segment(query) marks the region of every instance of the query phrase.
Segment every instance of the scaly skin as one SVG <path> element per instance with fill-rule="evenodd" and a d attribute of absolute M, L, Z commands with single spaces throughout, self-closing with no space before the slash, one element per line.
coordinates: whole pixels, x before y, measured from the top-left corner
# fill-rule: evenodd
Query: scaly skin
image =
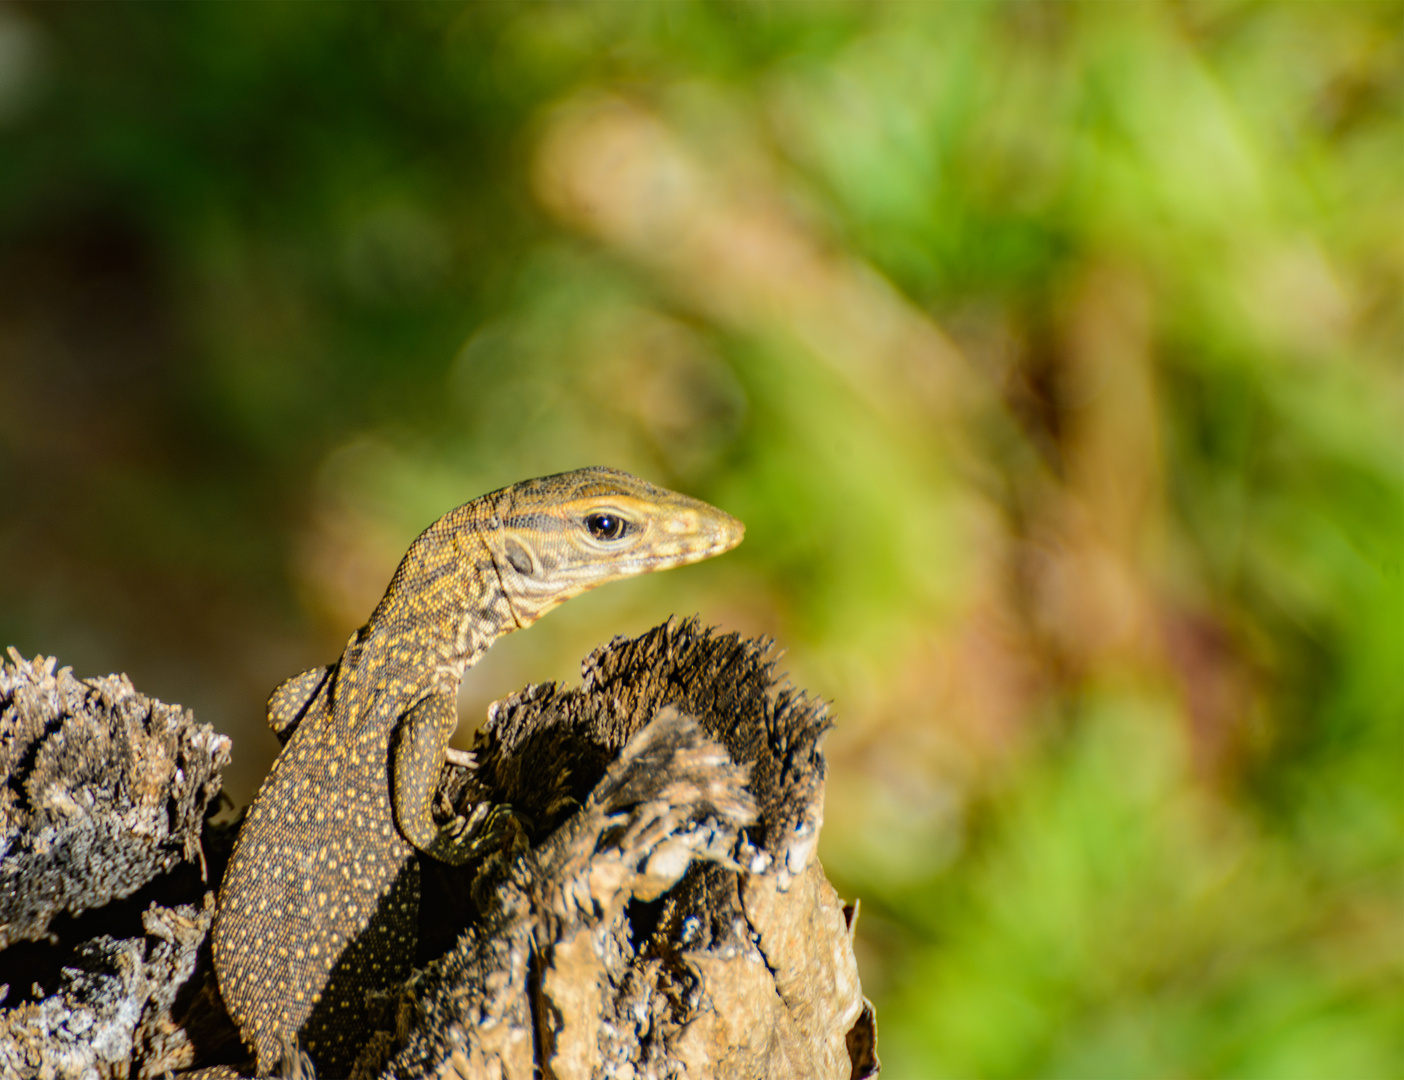
<path fill-rule="evenodd" d="M 656 487 L 614 469 L 590 468 L 513 485 L 460 506 L 432 525 L 411 545 L 369 622 L 352 636 L 338 662 L 294 677 L 277 688 L 269 702 L 269 721 L 285 743 L 243 824 L 222 884 L 213 932 L 214 965 L 225 1003 L 266 1074 L 295 1046 L 309 1052 L 323 1077 L 346 1075 L 367 1032 L 366 992 L 389 988 L 406 978 L 414 953 L 420 887 L 415 849 L 454 864 L 472 857 L 480 816 L 439 828 L 431 816 L 432 798 L 456 723 L 461 676 L 500 635 L 529 625 L 557 604 L 606 582 L 707 559 L 737 545 L 745 532 L 742 523 L 703 502 Z"/>

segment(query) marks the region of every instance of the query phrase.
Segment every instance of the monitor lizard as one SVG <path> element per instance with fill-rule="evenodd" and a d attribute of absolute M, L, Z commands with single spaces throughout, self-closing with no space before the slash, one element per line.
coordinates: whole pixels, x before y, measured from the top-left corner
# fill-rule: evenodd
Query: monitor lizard
<path fill-rule="evenodd" d="M 272 692 L 267 719 L 284 744 L 243 823 L 221 886 L 213 931 L 213 962 L 222 997 L 265 1075 L 301 1049 L 315 1061 L 320 1076 L 347 1075 L 368 1032 L 367 991 L 385 990 L 406 979 L 414 954 L 419 898 L 417 851 L 459 865 L 474 856 L 488 807 L 440 827 L 430 811 L 444 761 L 468 764 L 472 757 L 450 749 L 461 676 L 499 636 L 527 626 L 560 603 L 602 583 L 711 558 L 739 544 L 744 524 L 704 502 L 656 487 L 616 469 L 590 468 L 519 483 L 468 502 L 439 519 L 413 542 L 367 624 L 352 635 L 338 662 L 291 677 Z"/>

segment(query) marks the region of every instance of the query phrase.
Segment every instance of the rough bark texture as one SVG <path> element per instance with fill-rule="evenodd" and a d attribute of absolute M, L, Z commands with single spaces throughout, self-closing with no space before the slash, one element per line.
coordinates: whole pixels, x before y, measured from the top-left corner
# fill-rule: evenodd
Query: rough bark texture
<path fill-rule="evenodd" d="M 766 644 L 707 632 L 690 621 L 669 623 L 633 640 L 618 639 L 586 658 L 581 687 L 532 686 L 499 703 L 478 739 L 476 769 L 445 768 L 442 809 L 486 799 L 507 806 L 492 855 L 456 869 L 426 859 L 418 970 L 400 994 L 380 1003 L 381 1030 L 368 1030 L 358 1077 L 864 1077 L 877 1073 L 874 1014 L 861 992 L 851 944 L 851 916 L 825 879 L 814 853 L 822 820 L 824 764 L 818 743 L 829 722 L 824 705 L 778 684 Z M 0 667 L 0 762 L 7 772 L 0 877 L 0 929 L 6 943 L 51 935 L 46 945 L 11 944 L 0 956 L 0 974 L 14 984 L 0 1012 L 0 1075 L 65 1077 L 151 1076 L 198 1067 L 207 1076 L 236 1076 L 248 1060 L 217 999 L 205 939 L 233 826 L 204 823 L 229 745 L 183 712 L 142 698 L 121 677 L 85 681 L 15 656 L 14 667 Z M 306 1062 L 290 1052 L 284 1073 L 306 1075 Z M 37 963 L 23 949 L 47 949 Z"/>
<path fill-rule="evenodd" d="M 0 1010 L 0 1076 L 67 1077 L 152 1076 L 193 1063 L 195 1051 L 185 1030 L 171 1018 L 177 997 L 189 983 L 213 913 L 213 895 L 204 888 L 203 819 L 220 786 L 220 770 L 229 760 L 230 740 L 195 722 L 190 713 L 139 695 L 123 675 L 80 681 L 50 658 L 27 662 L 11 650 L 12 664 L 0 664 L 0 947 L 0 981 L 5 1009 Z"/>

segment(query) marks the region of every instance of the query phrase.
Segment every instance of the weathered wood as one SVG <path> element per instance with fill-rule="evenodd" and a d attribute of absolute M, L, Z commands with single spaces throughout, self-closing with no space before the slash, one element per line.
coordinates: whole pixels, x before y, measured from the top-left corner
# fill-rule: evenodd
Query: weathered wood
<path fill-rule="evenodd" d="M 491 825 L 497 840 L 485 857 L 460 868 L 426 861 L 418 969 L 402 991 L 377 1002 L 355 1075 L 395 1077 L 863 1077 L 877 1074 L 873 1011 L 862 995 L 851 943 L 851 915 L 825 880 L 815 852 L 823 811 L 824 761 L 818 745 L 830 723 L 823 704 L 780 684 L 766 643 L 705 631 L 690 619 L 608 644 L 585 660 L 581 687 L 532 686 L 497 704 L 475 747 L 475 769 L 445 768 L 443 814 L 485 800 L 512 808 Z M 146 908 L 138 931 L 119 939 L 95 927 L 103 905 L 59 926 L 56 950 L 77 961 L 35 996 L 0 1010 L 0 1072 L 37 1076 L 152 1076 L 189 1067 L 232 1077 L 249 1063 L 220 1007 L 204 941 L 230 830 L 207 826 L 208 880 L 186 878 L 184 902 Z M 87 709 L 85 738 L 111 743 L 136 714 L 178 718 L 161 729 L 184 741 L 180 768 L 204 787 L 194 822 L 205 812 L 229 748 L 188 716 L 116 686 L 144 704 L 113 708 L 101 694 L 35 688 L 73 677 L 16 660 L 0 686 L 28 687 L 0 697 L 0 716 L 25 714 L 27 726 L 6 724 L 0 759 L 11 769 L 7 793 L 19 791 L 56 728 L 51 718 L 36 724 L 36 701 L 64 700 L 70 715 Z M 75 774 L 71 804 L 117 835 L 133 817 L 124 807 L 84 796 L 81 782 L 122 790 L 142 771 L 146 744 L 137 739 L 133 753 L 103 763 L 129 779 Z M 198 870 L 201 849 L 188 841 L 188 813 L 178 850 L 188 872 Z M 169 861 L 155 860 L 135 889 L 171 877 Z M 295 1076 L 307 1063 L 290 1046 L 282 1071 Z M 0 883 L 18 851 L 14 842 L 0 861 Z M 10 732 L 29 732 L 26 751 Z"/>
<path fill-rule="evenodd" d="M 213 894 L 205 890 L 202 826 L 229 758 L 230 741 L 182 710 L 139 695 L 124 676 L 79 680 L 49 657 L 27 662 L 11 649 L 12 664 L 0 663 L 0 777 L 0 982 L 5 988 L 0 1016 L 0 1075 L 47 1077 L 152 1076 L 193 1063 L 196 1052 L 185 1030 L 172 1016 L 180 990 L 190 982 L 213 912 Z"/>

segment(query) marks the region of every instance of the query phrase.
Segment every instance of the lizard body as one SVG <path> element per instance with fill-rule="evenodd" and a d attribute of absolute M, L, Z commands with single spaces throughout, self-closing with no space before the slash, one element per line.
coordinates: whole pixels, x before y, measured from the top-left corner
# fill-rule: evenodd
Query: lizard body
<path fill-rule="evenodd" d="M 432 524 L 411 546 L 367 624 L 354 633 L 337 663 L 301 674 L 280 685 L 269 701 L 269 722 L 285 743 L 242 826 L 222 884 L 213 932 L 214 966 L 224 1001 L 266 1074 L 295 1047 L 309 1051 L 323 1076 L 345 1075 L 367 1033 L 366 992 L 390 987 L 406 978 L 414 955 L 419 889 L 416 849 L 451 864 L 472 858 L 481 813 L 440 827 L 430 812 L 444 760 L 461 760 L 447 745 L 457 723 L 457 694 L 463 673 L 501 635 L 526 626 L 566 599 L 606 582 L 710 558 L 739 544 L 745 529 L 739 521 L 700 501 L 658 488 L 616 470 L 592 468 L 517 484 L 464 504 Z"/>

